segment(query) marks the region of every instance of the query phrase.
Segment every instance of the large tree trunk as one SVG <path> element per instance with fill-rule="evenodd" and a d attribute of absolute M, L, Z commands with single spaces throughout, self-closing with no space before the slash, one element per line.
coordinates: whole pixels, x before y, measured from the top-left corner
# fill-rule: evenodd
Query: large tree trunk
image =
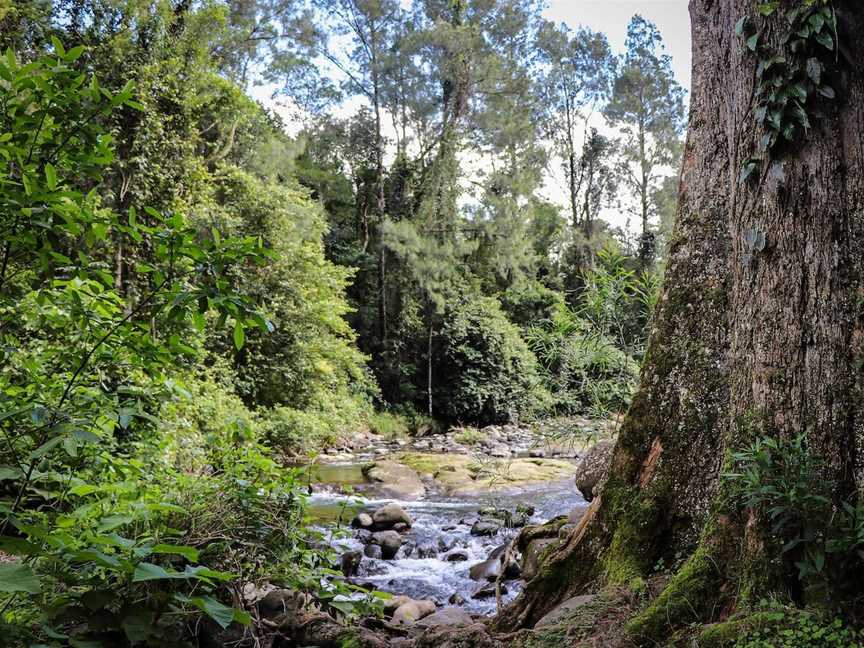
<path fill-rule="evenodd" d="M 650 642 L 667 635 L 676 624 L 709 620 L 733 608 L 742 591 L 757 595 L 773 587 L 759 520 L 738 509 L 720 515 L 725 499 L 720 467 L 729 452 L 763 434 L 786 438 L 805 432 L 811 447 L 828 460 L 830 476 L 846 496 L 861 482 L 861 445 L 864 434 L 862 379 L 864 232 L 864 43 L 864 6 L 853 0 L 835 2 L 846 38 L 836 68 L 837 101 L 821 103 L 810 136 L 781 158 L 785 180 L 782 184 L 767 173 L 761 181 L 739 184 L 739 170 L 761 134 L 754 125 L 756 59 L 734 34 L 739 17 L 756 13 L 753 0 L 690 0 L 693 40 L 693 82 L 690 123 L 680 183 L 678 212 L 661 299 L 655 316 L 638 392 L 621 428 L 607 485 L 568 540 L 552 554 L 521 596 L 494 621 L 498 630 L 530 627 L 558 602 L 607 582 L 639 587 L 657 560 L 683 552 L 690 557 L 652 606 L 630 624 L 632 636 Z M 744 234 L 753 229 L 765 232 L 768 243 L 763 251 L 748 258 Z"/>

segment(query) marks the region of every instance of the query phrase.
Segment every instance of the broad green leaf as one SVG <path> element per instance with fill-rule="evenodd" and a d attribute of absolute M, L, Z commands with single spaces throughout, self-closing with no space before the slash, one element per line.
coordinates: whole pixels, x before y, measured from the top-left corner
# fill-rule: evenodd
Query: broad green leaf
<path fill-rule="evenodd" d="M 30 566 L 17 562 L 0 564 L 0 591 L 9 593 L 22 592 L 33 594 L 37 594 L 41 591 L 41 587 L 39 579 Z"/>
<path fill-rule="evenodd" d="M 199 555 L 199 551 L 192 547 L 179 545 L 163 544 L 158 544 L 152 547 L 151 552 L 154 554 L 164 554 L 179 555 L 184 557 L 191 562 L 197 562 Z"/>
<path fill-rule="evenodd" d="M 230 607 L 209 596 L 187 598 L 186 602 L 198 608 L 223 628 L 227 628 L 235 618 L 235 611 L 233 607 Z"/>
<path fill-rule="evenodd" d="M 185 578 L 184 574 L 172 571 L 170 572 L 160 566 L 151 563 L 143 562 L 138 564 L 135 568 L 132 581 L 135 582 L 141 582 L 154 580 L 181 579 Z"/>
<path fill-rule="evenodd" d="M 113 530 L 119 527 L 132 522 L 134 518 L 128 515 L 110 515 L 101 519 L 97 528 L 98 532 L 102 533 Z"/>

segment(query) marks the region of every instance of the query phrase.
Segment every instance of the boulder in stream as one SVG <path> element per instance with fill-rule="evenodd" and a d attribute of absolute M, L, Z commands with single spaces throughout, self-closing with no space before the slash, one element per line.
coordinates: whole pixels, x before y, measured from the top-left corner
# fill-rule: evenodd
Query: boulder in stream
<path fill-rule="evenodd" d="M 380 460 L 363 466 L 363 474 L 370 480 L 379 485 L 381 491 L 388 496 L 404 500 L 415 500 L 423 496 L 425 488 L 417 473 L 406 465 L 388 460 Z"/>
<path fill-rule="evenodd" d="M 371 517 L 371 522 L 377 531 L 393 529 L 396 524 L 403 524 L 410 528 L 413 522 L 409 514 L 400 506 L 394 503 L 389 503 L 375 510 Z"/>
<path fill-rule="evenodd" d="M 383 556 L 382 548 L 378 545 L 372 544 L 367 544 L 364 548 L 363 552 L 365 556 L 374 559 L 381 559 Z"/>
<path fill-rule="evenodd" d="M 351 522 L 351 528 L 367 529 L 373 526 L 373 518 L 367 513 L 359 513 Z"/>
<path fill-rule="evenodd" d="M 372 543 L 381 547 L 382 557 L 387 560 L 394 558 L 402 544 L 402 537 L 395 531 L 389 530 L 374 533 L 372 537 Z"/>
<path fill-rule="evenodd" d="M 614 441 L 610 439 L 600 441 L 587 451 L 577 465 L 575 480 L 576 486 L 588 502 L 600 493 L 606 480 L 614 446 Z"/>
<path fill-rule="evenodd" d="M 434 601 L 428 600 L 416 600 L 411 599 L 401 604 L 394 612 L 391 621 L 392 625 L 411 625 L 420 620 L 433 614 L 436 610 L 436 605 Z"/>
<path fill-rule="evenodd" d="M 496 587 L 494 583 L 489 583 L 482 586 L 472 594 L 472 599 L 481 600 L 496 597 Z M 501 588 L 501 592 L 502 596 L 507 594 L 507 588 L 502 583 Z"/>
<path fill-rule="evenodd" d="M 482 519 L 477 521 L 472 525 L 470 533 L 476 536 L 493 536 L 498 533 L 501 527 L 496 521 Z"/>

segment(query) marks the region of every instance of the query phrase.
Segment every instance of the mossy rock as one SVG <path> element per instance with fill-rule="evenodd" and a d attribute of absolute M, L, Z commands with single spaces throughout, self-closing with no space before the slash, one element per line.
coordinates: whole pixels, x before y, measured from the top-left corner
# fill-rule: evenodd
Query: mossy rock
<path fill-rule="evenodd" d="M 534 484 L 571 479 L 574 471 L 574 465 L 568 461 L 552 459 L 531 459 L 517 458 L 479 463 L 471 456 L 425 453 L 402 453 L 393 458 L 403 464 L 422 474 L 431 474 L 437 483 L 450 495 L 475 495 L 490 491 L 516 490 Z"/>

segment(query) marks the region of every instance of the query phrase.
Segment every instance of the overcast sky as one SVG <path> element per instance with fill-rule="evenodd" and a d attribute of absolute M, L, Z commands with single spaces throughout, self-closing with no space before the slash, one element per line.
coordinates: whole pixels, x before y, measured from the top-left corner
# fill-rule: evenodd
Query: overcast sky
<path fill-rule="evenodd" d="M 627 25 L 631 17 L 638 13 L 656 24 L 666 45 L 667 52 L 672 56 L 673 65 L 677 79 L 684 87 L 689 89 L 690 77 L 691 47 L 689 14 L 686 0 L 548 0 L 548 9 L 543 13 L 547 19 L 557 22 L 563 22 L 572 27 L 583 25 L 606 34 L 614 51 L 623 51 Z"/>

